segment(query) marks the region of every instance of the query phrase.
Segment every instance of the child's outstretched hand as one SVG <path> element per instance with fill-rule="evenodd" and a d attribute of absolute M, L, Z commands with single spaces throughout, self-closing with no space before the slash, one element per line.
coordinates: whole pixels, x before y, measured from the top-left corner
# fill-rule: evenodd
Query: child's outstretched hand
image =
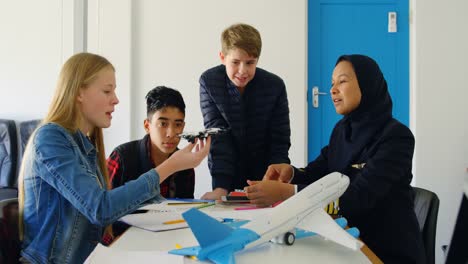
<path fill-rule="evenodd" d="M 211 137 L 207 137 L 206 142 L 203 140 L 196 139 L 194 143 L 191 143 L 182 149 L 174 153 L 170 158 L 174 160 L 178 165 L 178 170 L 182 170 L 197 167 L 201 162 L 208 154 L 210 149 L 211 143 Z M 192 150 L 195 149 L 195 151 Z"/>
<path fill-rule="evenodd" d="M 211 137 L 207 137 L 205 141 L 196 139 L 195 143 L 191 143 L 182 149 L 177 151 L 170 156 L 170 158 L 165 161 L 156 168 L 156 172 L 157 171 L 160 177 L 160 183 L 164 180 L 170 175 L 177 171 L 193 168 L 199 165 L 204 158 L 208 155 L 210 149 L 211 143 Z"/>

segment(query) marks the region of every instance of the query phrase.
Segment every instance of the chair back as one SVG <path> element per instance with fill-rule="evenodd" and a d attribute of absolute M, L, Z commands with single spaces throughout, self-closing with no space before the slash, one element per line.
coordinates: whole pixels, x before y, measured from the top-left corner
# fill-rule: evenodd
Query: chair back
<path fill-rule="evenodd" d="M 39 119 L 34 119 L 36 120 L 32 120 L 20 122 L 19 127 L 20 138 L 21 152 L 23 154 L 25 150 L 26 145 L 31 135 L 40 123 L 42 121 Z"/>
<path fill-rule="evenodd" d="M 414 208 L 416 216 L 418 220 L 423 239 L 425 250 L 427 263 L 431 264 L 435 263 L 435 244 L 437 221 L 439 205 L 439 200 L 438 196 L 434 193 L 428 190 L 422 188 L 414 187 L 413 188 L 415 192 Z"/>
<path fill-rule="evenodd" d="M 42 121 L 39 119 L 35 119 L 33 120 L 23 121 L 19 123 L 19 138 L 18 142 L 19 146 L 18 163 L 21 165 L 22 160 L 25 149 L 28 141 L 31 135 L 40 123 Z M 18 176 L 15 179 L 14 183 L 14 187 L 18 186 L 17 180 Z M 19 170 L 18 173 L 19 175 Z"/>
<path fill-rule="evenodd" d="M 16 125 L 15 121 L 11 120 L 4 119 L 0 119 L 0 187 L 14 187 L 16 182 L 17 174 L 17 161 L 18 155 L 17 132 Z"/>
<path fill-rule="evenodd" d="M 0 263 L 10 264 L 11 263 L 19 263 L 21 244 L 19 239 L 18 224 L 18 198 L 13 198 L 12 199 L 0 200 L 0 205 Z"/>

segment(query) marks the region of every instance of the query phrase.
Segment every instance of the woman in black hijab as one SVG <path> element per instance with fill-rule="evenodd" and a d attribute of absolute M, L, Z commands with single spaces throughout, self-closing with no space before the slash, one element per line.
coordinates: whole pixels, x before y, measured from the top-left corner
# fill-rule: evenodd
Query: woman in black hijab
<path fill-rule="evenodd" d="M 321 154 L 304 169 L 297 169 L 288 164 L 276 164 L 269 167 L 262 182 L 248 182 L 250 186 L 245 188 L 250 201 L 260 206 L 270 205 L 277 201 L 286 199 L 309 184 L 332 172 L 337 171 L 347 175 L 351 182 L 347 190 L 339 199 L 339 213 L 347 218 L 350 226 L 355 226 L 360 230 L 362 239 L 384 263 L 425 263 L 423 243 L 414 209 L 414 194 L 410 183 L 412 179 L 412 160 L 414 149 L 414 137 L 408 128 L 392 117 L 392 101 L 388 92 L 387 84 L 379 67 L 373 59 L 362 55 L 342 55 L 337 61 L 332 78 L 331 96 L 337 113 L 344 116 L 335 126 L 328 145 L 321 150 Z"/>

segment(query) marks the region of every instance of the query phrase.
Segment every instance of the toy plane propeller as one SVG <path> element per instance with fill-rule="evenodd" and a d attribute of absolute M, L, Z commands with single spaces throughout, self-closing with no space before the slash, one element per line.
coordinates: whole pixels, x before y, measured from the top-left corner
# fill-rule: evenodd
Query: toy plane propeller
<path fill-rule="evenodd" d="M 296 194 L 275 207 L 267 210 L 262 209 L 262 214 L 254 217 L 249 221 L 244 221 L 242 225 L 233 227 L 222 223 L 210 216 L 194 208 L 190 209 L 182 215 L 187 222 L 198 242 L 199 246 L 170 250 L 170 254 L 195 256 L 200 260 L 209 260 L 218 264 L 235 263 L 234 253 L 238 251 L 270 241 L 292 245 L 295 239 L 316 234 L 356 251 L 361 248 L 363 244 L 355 238 L 360 235 L 356 228 L 352 228 L 347 232 L 342 228 L 347 225 L 345 220 L 333 220 L 323 209 L 326 205 L 340 197 L 349 185 L 349 178 L 341 173 L 334 172 L 311 184 Z"/>

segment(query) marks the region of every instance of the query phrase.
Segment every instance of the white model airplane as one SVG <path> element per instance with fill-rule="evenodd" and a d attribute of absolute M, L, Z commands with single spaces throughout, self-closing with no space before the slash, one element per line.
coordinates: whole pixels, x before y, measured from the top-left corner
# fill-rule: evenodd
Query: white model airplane
<path fill-rule="evenodd" d="M 361 242 L 347 232 L 325 212 L 324 207 L 331 202 L 337 200 L 344 192 L 349 184 L 349 178 L 341 173 L 334 172 L 313 183 L 277 206 L 268 210 L 263 214 L 256 217 L 250 221 L 243 221 L 243 225 L 234 228 L 221 222 L 194 208 L 182 214 L 199 243 L 199 246 L 170 250 L 169 253 L 178 255 L 195 256 L 200 260 L 210 260 L 218 264 L 235 263 L 234 253 L 269 241 L 284 243 L 292 245 L 295 240 L 296 228 L 304 234 L 313 232 L 325 238 L 357 251 L 362 246 Z"/>

